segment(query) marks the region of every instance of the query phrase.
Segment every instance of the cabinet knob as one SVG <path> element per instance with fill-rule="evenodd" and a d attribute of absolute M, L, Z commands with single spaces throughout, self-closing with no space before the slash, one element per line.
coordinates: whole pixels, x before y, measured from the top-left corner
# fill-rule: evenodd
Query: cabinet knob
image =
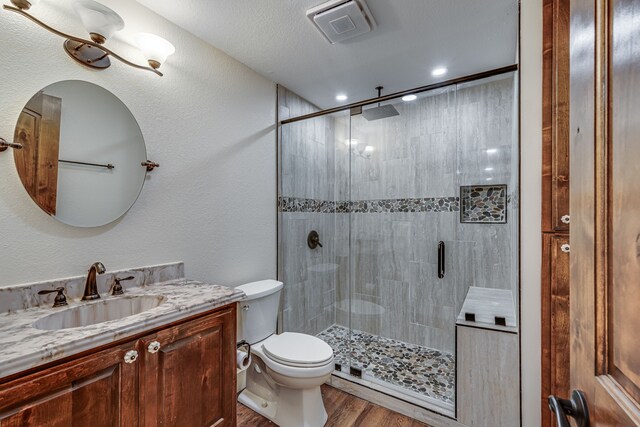
<path fill-rule="evenodd" d="M 563 224 L 569 224 L 570 222 L 570 215 L 563 215 L 560 219 Z"/>
<path fill-rule="evenodd" d="M 147 349 L 149 353 L 153 354 L 158 352 L 161 346 L 161 344 L 157 341 L 153 341 L 148 345 Z"/>
<path fill-rule="evenodd" d="M 571 252 L 570 251 L 570 245 L 568 244 L 562 244 L 560 248 L 562 252 L 567 253 Z"/>
<path fill-rule="evenodd" d="M 138 352 L 135 350 L 130 350 L 125 354 L 124 359 L 125 363 L 129 363 L 128 364 L 132 363 L 136 361 L 138 357 Z"/>

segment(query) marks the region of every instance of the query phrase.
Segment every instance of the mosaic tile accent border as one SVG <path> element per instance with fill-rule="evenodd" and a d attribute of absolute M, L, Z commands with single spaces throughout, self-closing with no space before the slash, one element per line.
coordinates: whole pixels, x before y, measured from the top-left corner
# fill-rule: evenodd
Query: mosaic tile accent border
<path fill-rule="evenodd" d="M 460 201 L 459 197 L 422 198 L 411 198 L 355 201 L 325 201 L 312 199 L 289 197 L 280 197 L 278 207 L 280 212 L 317 213 L 393 213 L 426 212 L 458 212 L 460 209 Z"/>
<path fill-rule="evenodd" d="M 455 400 L 455 358 L 452 354 L 433 349 L 386 338 L 356 330 L 351 330 L 351 358 L 352 366 L 362 369 L 365 379 L 368 375 L 379 381 L 382 381 L 416 394 L 432 398 L 453 405 Z M 343 364 L 343 369 L 348 369 L 349 355 L 349 329 L 339 325 L 334 325 L 317 335 L 330 345 L 334 351 L 335 363 Z"/>
<path fill-rule="evenodd" d="M 351 202 L 351 212 L 358 213 L 398 213 L 417 212 L 457 212 L 460 208 L 460 199 L 457 197 L 443 197 L 439 198 L 413 198 L 395 199 L 377 200 L 357 201 Z"/>
<path fill-rule="evenodd" d="M 287 197 L 278 197 L 278 211 L 283 212 L 317 213 L 335 213 L 335 208 L 331 205 L 336 203 L 334 202 L 325 201 L 314 199 Z"/>
<path fill-rule="evenodd" d="M 507 223 L 507 212 L 506 208 L 507 204 L 507 185 L 492 185 L 482 186 L 479 185 L 475 186 L 462 186 L 460 189 L 460 199 L 462 200 L 461 223 Z"/>

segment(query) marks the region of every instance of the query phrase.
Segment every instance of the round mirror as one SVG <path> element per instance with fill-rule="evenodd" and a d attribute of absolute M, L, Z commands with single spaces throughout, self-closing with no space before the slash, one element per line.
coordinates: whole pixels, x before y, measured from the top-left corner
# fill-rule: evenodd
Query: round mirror
<path fill-rule="evenodd" d="M 24 145 L 22 150 L 13 150 L 15 163 L 23 185 L 35 203 L 48 214 L 69 225 L 81 227 L 96 227 L 110 223 L 125 214 L 135 202 L 144 183 L 147 168 L 141 164 L 146 161 L 146 149 L 142 133 L 132 113 L 117 97 L 102 87 L 83 81 L 61 81 L 48 86 L 34 95 L 22 110 L 15 131 L 14 140 Z"/>

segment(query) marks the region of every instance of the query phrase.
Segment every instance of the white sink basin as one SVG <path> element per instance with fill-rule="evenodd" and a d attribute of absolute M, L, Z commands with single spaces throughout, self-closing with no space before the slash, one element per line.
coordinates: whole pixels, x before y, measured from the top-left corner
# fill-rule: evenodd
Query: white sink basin
<path fill-rule="evenodd" d="M 81 327 L 119 319 L 138 314 L 156 307 L 163 303 L 167 299 L 162 296 L 127 296 L 113 299 L 101 300 L 62 310 L 41 318 L 34 322 L 33 327 L 43 330 L 56 330 Z"/>

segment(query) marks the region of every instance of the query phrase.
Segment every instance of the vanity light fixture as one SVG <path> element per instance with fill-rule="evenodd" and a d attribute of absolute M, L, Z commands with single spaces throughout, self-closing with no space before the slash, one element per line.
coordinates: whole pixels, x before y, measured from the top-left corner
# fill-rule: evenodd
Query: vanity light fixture
<path fill-rule="evenodd" d="M 167 57 L 175 53 L 175 47 L 168 41 L 156 35 L 148 33 L 140 33 L 135 36 L 135 41 L 138 47 L 142 52 L 151 67 L 157 70 L 160 66 L 160 65 L 166 61 Z"/>
<path fill-rule="evenodd" d="M 64 48 L 71 58 L 85 65 L 95 69 L 105 69 L 111 65 L 110 57 L 115 58 L 127 65 L 135 68 L 153 72 L 159 76 L 163 75 L 158 69 L 168 56 L 175 52 L 173 45 L 160 37 L 147 33 L 143 33 L 140 38 L 136 37 L 137 44 L 149 62 L 149 66 L 133 63 L 104 46 L 105 42 L 116 32 L 124 29 L 124 22 L 118 14 L 109 8 L 93 0 L 81 0 L 74 3 L 73 8 L 90 36 L 90 40 L 77 37 L 61 32 L 39 20 L 27 11 L 37 4 L 40 0 L 10 0 L 14 6 L 3 5 L 4 9 L 22 15 L 47 30 L 65 39 Z"/>

